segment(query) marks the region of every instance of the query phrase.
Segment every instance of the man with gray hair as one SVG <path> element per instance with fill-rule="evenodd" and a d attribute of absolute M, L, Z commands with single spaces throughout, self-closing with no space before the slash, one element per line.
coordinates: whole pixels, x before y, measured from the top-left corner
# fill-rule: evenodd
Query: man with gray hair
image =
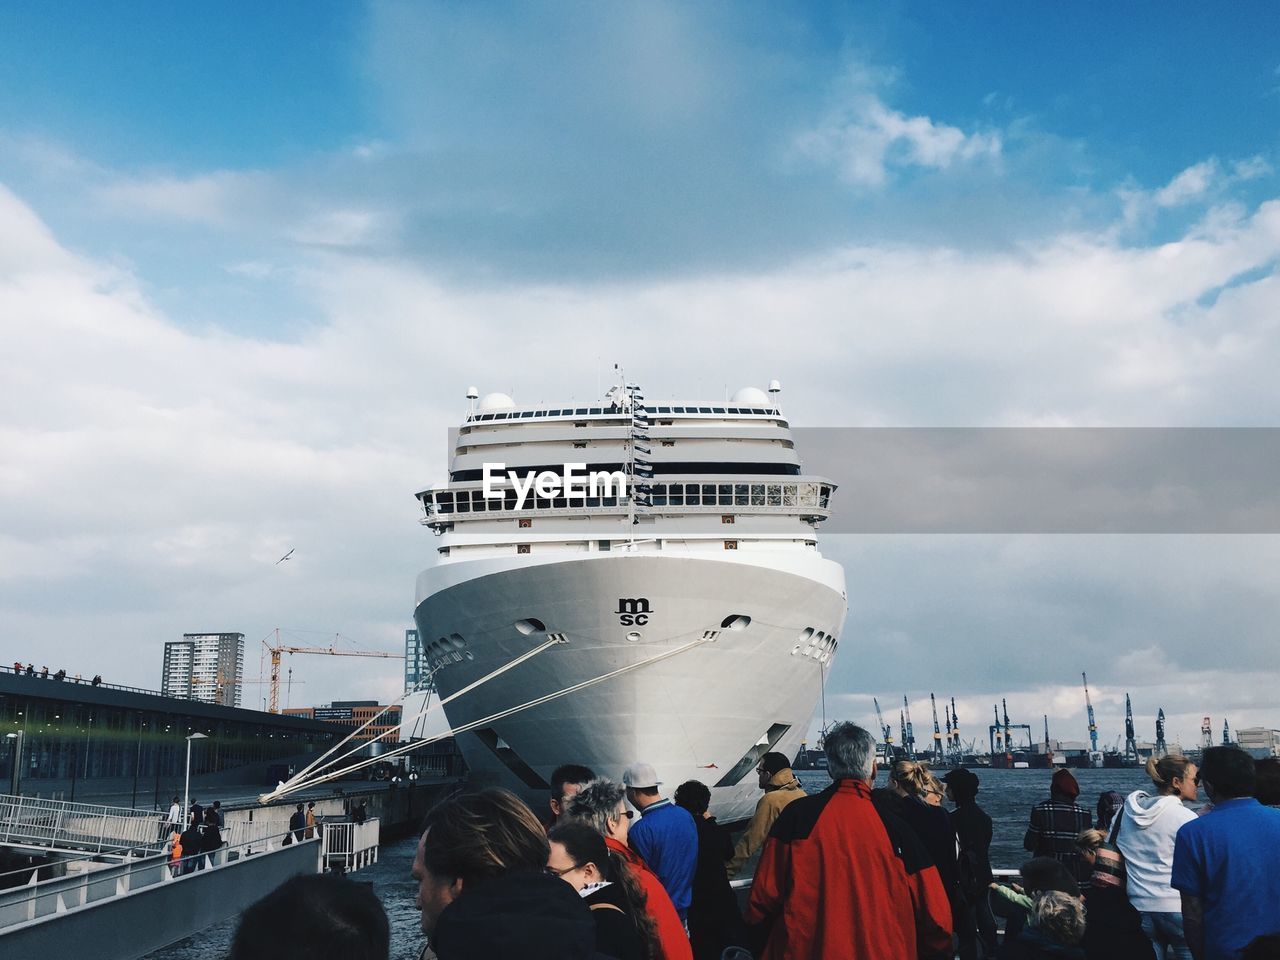
<path fill-rule="evenodd" d="M 825 751 L 833 784 L 819 794 L 794 800 L 782 810 L 764 846 L 751 891 L 746 918 L 762 948 L 756 955 L 762 960 L 913 960 L 951 957 L 952 925 L 949 902 L 936 868 L 913 831 L 893 813 L 880 813 L 869 798 L 876 771 L 873 736 L 866 730 L 848 722 L 834 725 L 825 736 Z"/>

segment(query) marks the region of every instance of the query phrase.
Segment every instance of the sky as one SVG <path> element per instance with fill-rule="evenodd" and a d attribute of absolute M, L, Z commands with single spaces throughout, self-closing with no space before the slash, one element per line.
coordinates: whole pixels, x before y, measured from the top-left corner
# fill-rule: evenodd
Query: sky
<path fill-rule="evenodd" d="M 779 378 L 789 419 L 799 426 L 1275 427 L 1280 245 L 1280 48 L 1280 10 L 1259 1 L 1221 10 L 1105 4 L 431 3 L 191 4 L 0 4 L 0 656 L 157 688 L 163 643 L 191 630 L 243 631 L 250 677 L 266 636 L 397 651 L 412 617 L 414 576 L 435 554 L 412 493 L 445 475 L 445 431 L 464 415 L 466 387 L 512 392 L 521 401 L 588 399 L 616 361 L 654 397 L 712 397 Z M 850 609 L 825 711 L 869 723 L 872 695 L 886 706 L 909 694 L 924 727 L 928 692 L 956 699 L 970 737 L 1004 696 L 1014 719 L 1074 740 L 1086 735 L 1079 675 L 1087 669 L 1105 743 L 1120 735 L 1126 690 L 1146 739 L 1162 706 L 1172 735 L 1196 743 L 1201 719 L 1280 727 L 1275 697 L 1280 543 L 1274 535 L 831 535 L 822 550 L 847 566 Z M 295 657 L 292 705 L 399 693 L 395 662 Z"/>

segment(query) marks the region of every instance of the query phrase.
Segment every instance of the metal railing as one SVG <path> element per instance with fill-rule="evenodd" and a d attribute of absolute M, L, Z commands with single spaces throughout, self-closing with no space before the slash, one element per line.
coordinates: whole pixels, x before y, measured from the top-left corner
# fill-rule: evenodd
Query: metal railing
<path fill-rule="evenodd" d="M 251 857 L 264 856 L 281 849 L 285 834 L 183 857 L 175 862 L 164 852 L 79 874 L 33 882 L 26 886 L 0 891 L 0 936 L 8 927 L 81 908 L 97 902 L 161 883 L 179 882 L 204 870 L 216 870 Z"/>
<path fill-rule="evenodd" d="M 121 807 L 103 806 L 20 796 L 0 795 L 0 844 L 40 846 L 45 848 L 102 852 L 133 850 L 155 851 L 161 848 L 169 836 L 163 825 L 164 815 L 154 812 Z"/>
<path fill-rule="evenodd" d="M 375 818 L 359 824 L 352 822 L 327 822 L 323 824 L 324 855 L 326 868 L 350 872 L 377 862 L 380 827 L 379 820 Z"/>
<path fill-rule="evenodd" d="M 67 676 L 59 679 L 52 673 L 46 674 L 39 670 L 28 671 L 24 668 L 20 670 L 10 666 L 0 665 L 0 673 L 9 673 L 15 676 L 22 676 L 75 686 L 79 686 L 106 689 L 145 694 L 159 697 L 168 696 L 160 691 L 101 681 L 95 684 L 91 678 Z"/>

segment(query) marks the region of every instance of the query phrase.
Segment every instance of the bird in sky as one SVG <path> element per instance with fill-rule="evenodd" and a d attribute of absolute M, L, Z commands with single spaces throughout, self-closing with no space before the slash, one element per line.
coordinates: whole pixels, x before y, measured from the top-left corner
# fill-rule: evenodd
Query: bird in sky
<path fill-rule="evenodd" d="M 292 548 L 282 557 L 276 561 L 275 565 L 278 565 L 283 562 L 290 559 L 294 552 L 296 548 Z"/>

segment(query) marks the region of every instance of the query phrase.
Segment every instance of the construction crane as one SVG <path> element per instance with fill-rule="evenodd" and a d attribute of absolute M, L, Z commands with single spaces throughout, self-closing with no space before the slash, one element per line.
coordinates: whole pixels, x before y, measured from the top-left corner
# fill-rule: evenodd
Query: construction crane
<path fill-rule="evenodd" d="M 942 736 L 937 714 L 936 709 L 936 700 L 934 695 L 931 691 L 930 697 L 932 713 L 933 727 L 933 757 L 935 763 L 939 763 L 943 760 Z"/>
<path fill-rule="evenodd" d="M 1126 734 L 1125 751 L 1125 760 L 1136 765 L 1139 760 L 1135 737 L 1135 730 L 1131 706 L 1130 696 L 1126 692 L 1126 709 L 1125 730 Z"/>
<path fill-rule="evenodd" d="M 405 659 L 403 654 L 378 651 L 366 651 L 340 650 L 331 645 L 327 647 L 309 647 L 286 645 L 280 643 L 277 629 L 275 646 L 268 644 L 264 638 L 263 643 L 271 657 L 270 689 L 268 713 L 279 714 L 280 667 L 282 654 L 305 654 Z"/>
<path fill-rule="evenodd" d="M 1098 749 L 1098 734 L 1093 705 L 1092 705 L 1087 684 L 1087 675 L 1082 671 L 1082 677 L 1084 688 L 1087 711 L 1088 727 L 1092 753 L 1097 753 Z"/>
<path fill-rule="evenodd" d="M 1154 753 L 1158 758 L 1167 755 L 1167 748 L 1165 730 L 1165 715 L 1163 709 L 1159 708 L 1156 723 L 1156 738 L 1154 746 Z"/>
<path fill-rule="evenodd" d="M 904 746 L 906 750 L 906 754 L 909 759 L 915 759 L 914 740 L 913 728 L 909 710 L 909 704 L 906 694 L 903 698 L 905 718 L 905 731 Z"/>
<path fill-rule="evenodd" d="M 877 698 L 873 697 L 873 702 L 877 719 L 885 746 L 885 757 L 887 762 L 892 761 L 892 733 L 890 725 L 885 723 Z"/>

